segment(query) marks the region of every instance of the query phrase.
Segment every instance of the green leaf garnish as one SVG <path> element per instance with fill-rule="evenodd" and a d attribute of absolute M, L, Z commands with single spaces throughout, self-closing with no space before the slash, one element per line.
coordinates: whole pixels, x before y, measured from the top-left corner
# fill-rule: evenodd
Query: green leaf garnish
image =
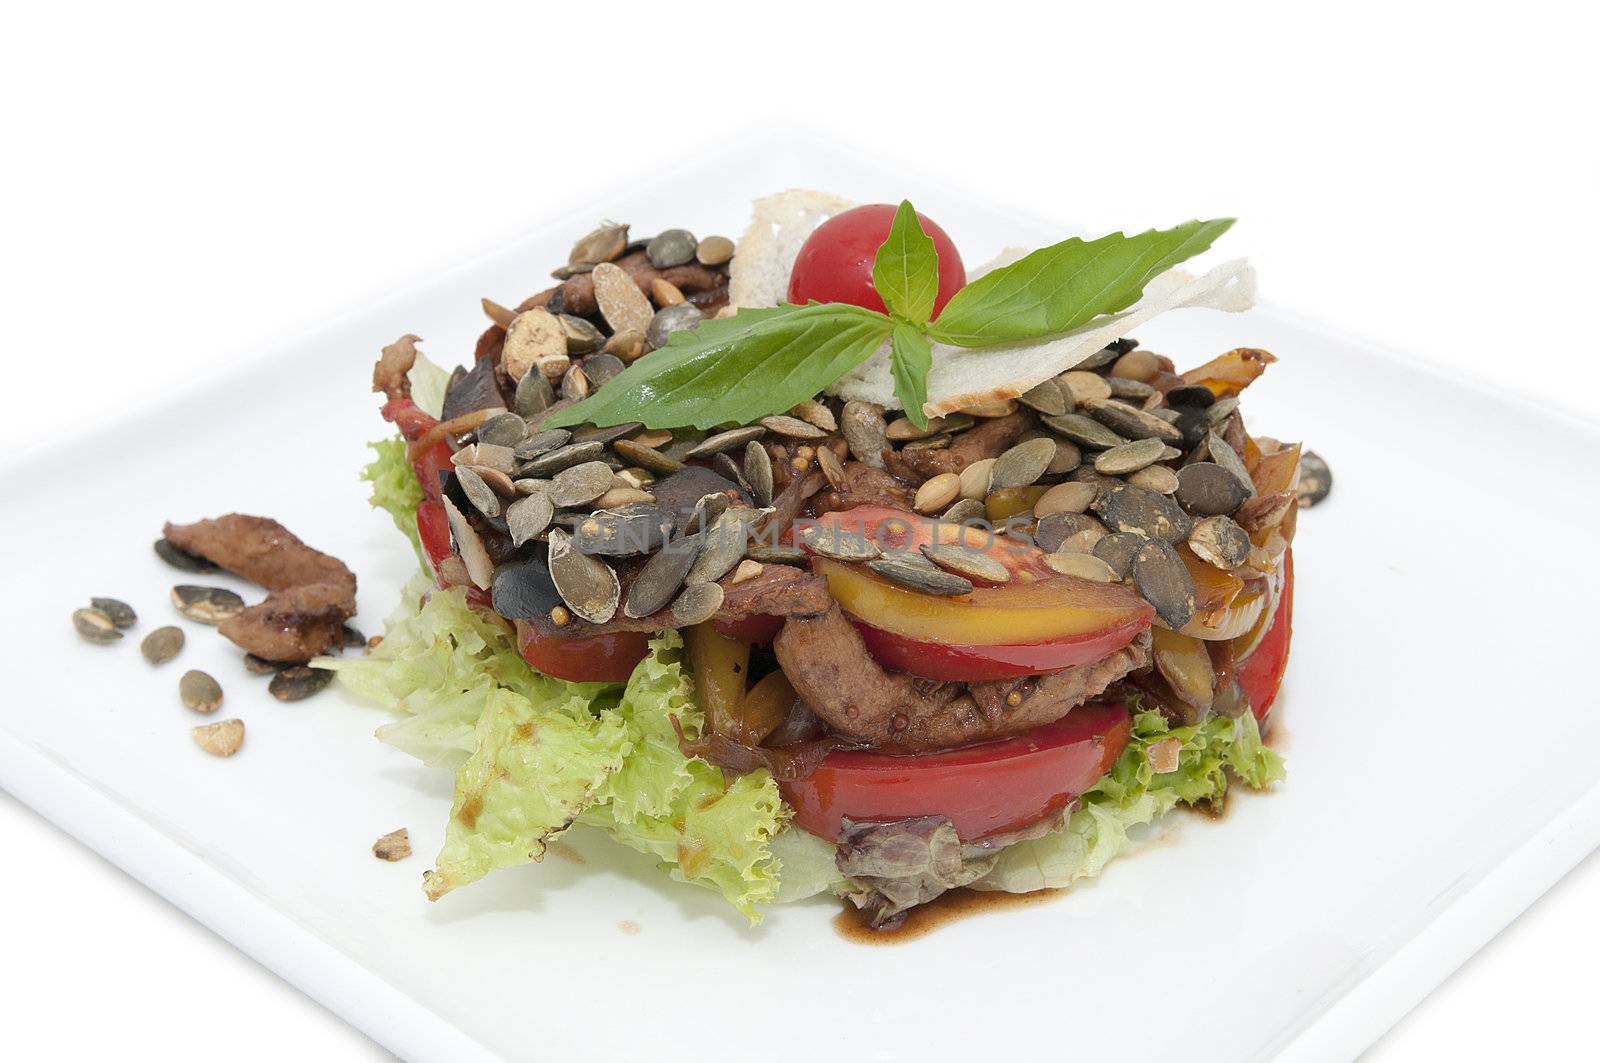
<path fill-rule="evenodd" d="M 894 325 L 884 314 L 847 304 L 814 303 L 804 306 L 782 305 L 774 308 L 742 310 L 731 318 L 707 320 L 694 329 L 673 332 L 667 345 L 636 362 L 588 398 L 544 420 L 548 428 L 590 423 L 603 427 L 637 420 L 652 428 L 692 426 L 703 430 L 729 421 L 745 424 L 808 400 L 870 356 L 889 337 Z"/>
<path fill-rule="evenodd" d="M 927 401 L 926 378 L 931 367 L 932 351 L 931 344 L 918 328 L 903 322 L 895 325 L 891 339 L 892 371 L 896 395 L 900 400 L 907 417 L 918 430 L 927 429 L 927 420 L 923 408 Z"/>
<path fill-rule="evenodd" d="M 895 214 L 888 237 L 877 250 L 872 273 L 874 286 L 892 315 L 915 326 L 925 326 L 932 314 L 938 288 L 938 259 L 934 242 L 925 233 L 909 200 L 903 200 Z"/>
<path fill-rule="evenodd" d="M 1037 250 L 1012 265 L 997 269 L 962 288 L 927 328 L 934 339 L 967 348 L 1046 337 L 1070 331 L 1101 315 L 1118 312 L 1137 301 L 1147 283 L 1160 273 L 1205 250 L 1234 223 L 1232 218 L 1192 222 L 1167 230 L 1152 230 L 1130 237 L 1115 233 L 1090 241 L 1074 238 Z"/>

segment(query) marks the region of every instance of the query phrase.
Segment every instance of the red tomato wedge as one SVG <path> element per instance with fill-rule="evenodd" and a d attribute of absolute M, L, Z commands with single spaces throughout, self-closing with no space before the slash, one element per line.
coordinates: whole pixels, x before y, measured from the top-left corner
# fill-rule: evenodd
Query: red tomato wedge
<path fill-rule="evenodd" d="M 649 633 L 625 632 L 572 639 L 565 639 L 542 635 L 526 624 L 518 624 L 518 648 L 526 661 L 541 673 L 572 682 L 626 682 L 637 665 L 648 653 Z"/>
<path fill-rule="evenodd" d="M 1292 613 L 1294 589 L 1294 575 L 1292 549 L 1284 555 L 1284 581 L 1278 604 L 1269 628 L 1246 660 L 1237 667 L 1236 678 L 1249 699 L 1257 721 L 1263 721 L 1274 702 L 1286 671 L 1292 633 Z"/>
<path fill-rule="evenodd" d="M 779 783 L 784 799 L 795 810 L 794 821 L 805 830 L 829 840 L 838 840 L 842 820 L 887 821 L 929 815 L 948 816 L 962 840 L 969 842 L 1019 829 L 1064 809 L 1111 768 L 1127 744 L 1132 721 L 1121 704 L 1092 704 L 1078 707 L 1062 719 L 1010 739 L 934 754 L 899 756 L 857 751 L 835 751 L 805 778 Z"/>
<path fill-rule="evenodd" d="M 856 626 L 872 656 L 884 666 L 927 678 L 951 681 L 977 681 L 1024 677 L 1097 661 L 1128 644 L 1149 623 L 1141 618 L 1103 631 L 1038 643 L 986 645 L 950 644 L 915 640 L 856 621 Z"/>

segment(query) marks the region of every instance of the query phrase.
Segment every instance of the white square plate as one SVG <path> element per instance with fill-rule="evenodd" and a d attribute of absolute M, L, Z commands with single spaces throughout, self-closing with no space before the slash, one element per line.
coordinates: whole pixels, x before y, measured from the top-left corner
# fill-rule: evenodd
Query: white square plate
<path fill-rule="evenodd" d="M 0 533 L 13 584 L 2 620 L 9 693 L 0 715 L 0 783 L 402 1056 L 421 1060 L 687 1058 L 738 1045 L 773 1063 L 847 1053 L 853 1058 L 1029 1058 L 1067 1046 L 1086 1057 L 1335 1058 L 1358 1052 L 1600 840 L 1600 765 L 1587 748 L 1597 699 L 1568 663 L 1586 659 L 1575 603 L 1600 599 L 1600 580 L 1584 557 L 1600 515 L 1592 468 L 1596 428 L 1459 382 L 1268 309 L 1237 316 L 1185 311 L 1137 334 L 1185 366 L 1237 345 L 1265 346 L 1283 359 L 1249 394 L 1253 430 L 1308 443 L 1330 460 L 1338 482 L 1329 501 L 1300 520 L 1295 652 L 1277 720 L 1290 778 L 1271 798 L 1241 797 L 1220 823 L 1179 815 L 1097 881 L 1052 902 L 978 916 L 893 948 L 866 948 L 838 937 L 827 900 L 776 910 L 754 931 L 710 893 L 667 881 L 643 857 L 574 831 L 575 856 L 502 873 L 431 906 L 417 887 L 443 835 L 450 779 L 370 739 L 385 715 L 333 692 L 299 704 L 275 703 L 222 639 L 194 626 L 181 660 L 152 671 L 130 639 L 107 649 L 79 642 L 65 617 L 91 593 L 120 596 L 142 611 L 138 635 L 172 618 L 166 590 L 180 579 L 149 552 L 162 523 L 236 510 L 272 514 L 358 571 L 364 629 L 376 632 L 412 562 L 407 547 L 355 480 L 366 440 L 384 434 L 366 381 L 379 346 L 412 330 L 438 362 L 465 359 L 482 324 L 478 296 L 512 302 L 540 287 L 575 235 L 600 216 L 738 235 L 751 197 L 794 185 L 830 189 L 863 201 L 913 197 L 979 262 L 1006 244 L 1043 244 L 1069 231 L 789 134 L 759 138 L 565 214 L 492 257 L 435 275 L 415 290 L 211 380 L 82 443 L 51 444 L 46 477 L 27 459 L 3 473 L 11 516 Z M 224 762 L 198 753 L 174 688 L 182 667 L 212 670 L 250 733 L 242 754 Z M 376 835 L 409 826 L 417 855 L 393 866 L 368 855 Z"/>

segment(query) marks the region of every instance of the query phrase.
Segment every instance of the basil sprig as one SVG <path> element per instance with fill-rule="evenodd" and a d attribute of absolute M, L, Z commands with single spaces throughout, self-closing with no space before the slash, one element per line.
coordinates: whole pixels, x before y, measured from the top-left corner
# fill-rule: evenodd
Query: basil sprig
<path fill-rule="evenodd" d="M 822 391 L 889 342 L 895 391 L 912 423 L 923 428 L 933 341 L 971 348 L 1056 336 L 1134 304 L 1154 276 L 1205 250 L 1233 224 L 1233 219 L 1192 221 L 1168 230 L 1152 230 L 1129 237 L 1117 232 L 1091 241 L 1073 238 L 1036 251 L 963 287 L 933 320 L 938 284 L 938 256 L 909 201 L 902 201 L 875 259 L 872 280 L 888 310 L 887 314 L 843 303 L 816 303 L 741 310 L 730 318 L 707 320 L 694 329 L 673 332 L 666 346 L 639 360 L 586 399 L 545 419 L 550 428 L 591 422 L 602 427 L 639 420 L 651 428 L 710 427 L 729 422 L 746 423 L 787 410 Z"/>

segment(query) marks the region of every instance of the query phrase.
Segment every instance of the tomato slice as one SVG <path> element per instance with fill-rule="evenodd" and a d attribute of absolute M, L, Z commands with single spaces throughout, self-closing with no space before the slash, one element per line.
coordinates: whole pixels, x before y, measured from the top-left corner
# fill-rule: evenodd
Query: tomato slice
<path fill-rule="evenodd" d="M 1258 722 L 1264 720 L 1274 702 L 1286 671 L 1292 635 L 1292 616 L 1294 577 L 1292 550 L 1287 550 L 1283 559 L 1284 581 L 1277 608 L 1268 629 L 1249 656 L 1237 668 L 1236 677 L 1248 698 Z"/>
<path fill-rule="evenodd" d="M 858 751 L 834 751 L 807 777 L 778 784 L 785 800 L 795 811 L 794 820 L 801 828 L 829 840 L 838 840 L 843 820 L 887 821 L 930 815 L 947 816 L 964 842 L 1014 831 L 1060 811 L 1109 771 L 1126 746 L 1131 728 L 1130 716 L 1121 704 L 1082 705 L 1060 720 L 1012 738 L 940 753 L 904 756 Z"/>
<path fill-rule="evenodd" d="M 1023 677 L 1097 661 L 1128 644 L 1148 623 L 1141 618 L 1105 630 L 1046 642 L 990 645 L 954 644 L 921 641 L 854 621 L 868 650 L 877 661 L 891 668 L 932 679 L 955 681 L 977 681 Z"/>
<path fill-rule="evenodd" d="M 564 639 L 541 634 L 525 624 L 519 624 L 519 649 L 524 659 L 537 670 L 549 676 L 573 682 L 626 682 L 648 651 L 649 634 L 640 632 L 623 632 L 572 639 Z"/>

